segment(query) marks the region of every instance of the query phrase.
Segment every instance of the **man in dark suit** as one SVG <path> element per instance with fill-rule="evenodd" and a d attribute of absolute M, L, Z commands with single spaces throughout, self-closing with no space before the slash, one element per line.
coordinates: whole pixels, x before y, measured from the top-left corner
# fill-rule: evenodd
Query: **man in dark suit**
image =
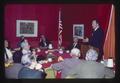
<path fill-rule="evenodd" d="M 73 43 L 69 45 L 71 46 L 67 46 L 69 47 L 65 50 L 70 50 L 74 48 L 76 48 L 80 49 L 80 44 L 79 46 L 78 38 L 76 37 L 73 38 Z"/>
<path fill-rule="evenodd" d="M 18 74 L 18 79 L 45 79 L 45 75 L 46 76 L 44 72 L 42 71 L 37 70 L 28 68 L 27 67 L 23 67 L 23 69 L 22 67 Z"/>
<path fill-rule="evenodd" d="M 102 60 L 103 54 L 103 47 L 104 33 L 102 29 L 101 29 L 99 24 L 97 20 L 95 18 L 92 22 L 92 26 L 93 30 L 92 36 L 88 39 L 89 38 L 83 39 L 83 42 L 89 42 L 89 46 L 90 45 L 94 47 L 99 49 L 99 52 L 98 61 Z"/>
<path fill-rule="evenodd" d="M 48 46 L 50 42 L 46 39 L 44 35 L 41 35 L 40 41 L 39 44 L 40 47 L 48 47 Z"/>
<path fill-rule="evenodd" d="M 22 68 L 21 69 L 18 74 L 18 79 L 45 79 L 46 74 L 44 70 L 40 67 L 43 67 L 39 64 L 37 64 L 33 62 L 33 64 L 32 62 L 29 66 L 25 66 Z"/>

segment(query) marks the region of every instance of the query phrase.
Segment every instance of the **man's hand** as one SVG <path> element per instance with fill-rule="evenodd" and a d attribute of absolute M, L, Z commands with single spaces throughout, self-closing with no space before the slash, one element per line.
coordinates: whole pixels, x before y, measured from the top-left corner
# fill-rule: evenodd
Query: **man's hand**
<path fill-rule="evenodd" d="M 63 61 L 65 60 L 60 56 L 58 58 L 58 62 Z"/>
<path fill-rule="evenodd" d="M 88 42 L 90 40 L 87 38 L 82 40 L 84 41 L 82 42 Z"/>

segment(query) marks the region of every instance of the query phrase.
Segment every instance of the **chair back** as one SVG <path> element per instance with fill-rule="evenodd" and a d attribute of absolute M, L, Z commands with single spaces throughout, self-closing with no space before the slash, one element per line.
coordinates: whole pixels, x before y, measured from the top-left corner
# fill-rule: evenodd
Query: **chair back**
<path fill-rule="evenodd" d="M 45 69 L 46 75 L 47 73 L 46 79 L 55 79 L 56 78 L 54 69 L 52 68 L 47 68 Z"/>

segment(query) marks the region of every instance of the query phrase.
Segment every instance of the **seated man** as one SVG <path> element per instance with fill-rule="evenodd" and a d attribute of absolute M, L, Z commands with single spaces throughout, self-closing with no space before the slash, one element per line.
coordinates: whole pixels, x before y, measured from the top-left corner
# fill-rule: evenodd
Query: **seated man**
<path fill-rule="evenodd" d="M 78 40 L 78 38 L 74 37 L 73 39 L 73 43 L 71 44 L 70 45 L 66 50 L 70 50 L 74 48 L 78 48 L 79 50 L 80 46 Z"/>
<path fill-rule="evenodd" d="M 24 65 L 25 61 L 27 61 L 29 60 L 28 56 L 32 54 L 30 50 L 30 46 L 28 42 L 26 41 L 28 40 L 26 40 L 22 42 L 21 45 L 21 49 L 16 51 L 13 56 L 14 62 L 21 63 L 21 61 Z M 23 55 L 24 55 L 24 56 L 23 57 Z"/>
<path fill-rule="evenodd" d="M 91 49 L 89 50 L 88 51 L 86 55 L 86 62 L 85 60 L 81 61 L 80 62 L 80 63 L 75 66 L 70 72 L 69 70 L 68 76 L 65 78 L 114 78 L 115 74 L 114 74 L 113 70 L 112 70 L 108 68 L 104 65 L 100 63 L 96 62 L 98 55 L 98 54 L 95 50 Z"/>
<path fill-rule="evenodd" d="M 4 40 L 4 57 L 5 63 L 10 63 L 8 62 L 12 63 L 13 61 L 13 55 L 11 51 L 8 47 L 9 47 L 9 44 L 7 40 Z"/>
<path fill-rule="evenodd" d="M 42 65 L 41 64 L 37 64 L 33 62 L 34 63 L 32 63 L 28 66 L 23 67 L 19 72 L 18 77 L 20 79 L 44 79 L 46 75 L 46 74 L 42 68 Z"/>
<path fill-rule="evenodd" d="M 79 60 L 80 54 L 80 50 L 76 48 L 74 48 L 72 49 L 70 54 L 72 58 L 65 59 L 63 60 L 60 56 L 59 60 L 61 60 L 61 62 L 53 64 L 51 66 L 54 70 L 61 71 L 61 78 L 66 78 L 64 77 L 68 76 L 69 71 L 73 68 L 77 66 L 76 65 L 80 63 L 80 58 Z"/>
<path fill-rule="evenodd" d="M 92 48 L 91 48 L 87 51 L 86 55 L 85 60 L 94 61 L 96 61 L 98 57 L 98 55 L 97 51 Z"/>
<path fill-rule="evenodd" d="M 30 64 L 30 60 L 28 59 L 30 59 L 29 55 L 33 55 L 32 54 L 30 50 L 30 45 L 23 42 L 21 43 L 22 47 L 21 50 L 15 52 L 13 56 L 13 59 L 15 63 L 21 63 L 22 61 L 22 64 L 26 64 L 28 61 Z"/>
<path fill-rule="evenodd" d="M 43 36 L 42 34 L 39 42 L 39 46 L 43 48 L 45 48 L 43 47 L 47 48 L 50 42 L 46 39 L 44 35 Z"/>

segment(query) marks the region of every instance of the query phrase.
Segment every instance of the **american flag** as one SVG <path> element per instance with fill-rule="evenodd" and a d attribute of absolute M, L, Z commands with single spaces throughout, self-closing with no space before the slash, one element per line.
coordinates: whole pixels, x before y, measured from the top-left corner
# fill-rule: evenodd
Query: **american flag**
<path fill-rule="evenodd" d="M 62 30 L 63 30 L 61 17 L 61 8 L 59 11 L 59 19 L 58 32 L 58 48 L 61 48 L 62 42 Z"/>

